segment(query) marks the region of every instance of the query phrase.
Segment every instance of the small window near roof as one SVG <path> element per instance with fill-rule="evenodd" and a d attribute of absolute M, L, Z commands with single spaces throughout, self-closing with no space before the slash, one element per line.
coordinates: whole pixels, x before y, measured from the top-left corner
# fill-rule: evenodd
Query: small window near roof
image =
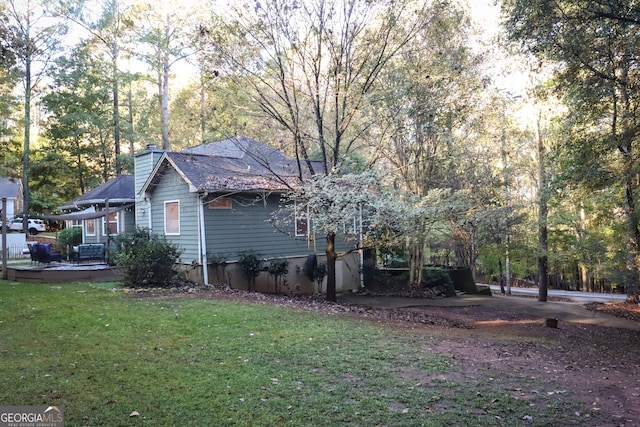
<path fill-rule="evenodd" d="M 232 205 L 231 203 L 231 199 L 227 198 L 219 198 L 211 200 L 208 204 L 209 208 L 210 209 L 231 209 Z"/>
<path fill-rule="evenodd" d="M 179 201 L 168 201 L 164 203 L 165 225 L 165 234 L 170 235 L 180 235 L 180 222 Z"/>

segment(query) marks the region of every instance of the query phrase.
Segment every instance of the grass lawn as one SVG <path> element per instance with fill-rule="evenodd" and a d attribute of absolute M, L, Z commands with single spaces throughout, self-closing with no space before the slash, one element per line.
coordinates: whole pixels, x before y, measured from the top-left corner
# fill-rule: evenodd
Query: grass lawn
<path fill-rule="evenodd" d="M 250 304 L 219 300 L 141 298 L 112 289 L 113 284 L 71 284 L 55 285 L 0 282 L 0 405 L 63 405 L 67 426 L 327 426 L 342 425 L 365 426 L 485 426 L 494 425 L 515 426 L 568 425 L 573 409 L 542 392 L 550 385 L 538 384 L 541 391 L 535 400 L 512 398 L 514 384 L 525 380 L 514 375 L 479 372 L 471 378 L 460 374 L 456 359 L 431 350 L 438 342 L 426 334 L 356 319 L 301 311 L 265 304 Z"/>

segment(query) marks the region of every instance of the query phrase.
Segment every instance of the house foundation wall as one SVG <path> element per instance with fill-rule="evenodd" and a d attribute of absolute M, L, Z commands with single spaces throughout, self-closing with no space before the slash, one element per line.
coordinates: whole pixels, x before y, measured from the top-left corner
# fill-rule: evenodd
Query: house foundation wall
<path fill-rule="evenodd" d="M 308 257 L 288 257 L 289 264 L 288 273 L 279 283 L 277 287 L 273 276 L 266 271 L 261 272 L 252 286 L 252 290 L 269 293 L 295 293 L 302 294 L 325 293 L 327 282 L 326 276 L 319 288 L 318 284 L 307 277 L 304 272 L 304 267 Z M 336 262 L 336 289 L 337 293 L 358 289 L 360 285 L 360 266 L 358 253 L 352 253 L 340 258 Z M 215 285 L 226 284 L 233 288 L 248 290 L 249 284 L 238 265 L 234 262 L 230 262 L 224 266 L 208 265 L 208 272 L 209 284 Z M 179 267 L 182 276 L 197 283 L 204 283 L 202 266 L 185 265 Z M 326 263 L 326 256 L 317 256 L 317 263 Z"/>

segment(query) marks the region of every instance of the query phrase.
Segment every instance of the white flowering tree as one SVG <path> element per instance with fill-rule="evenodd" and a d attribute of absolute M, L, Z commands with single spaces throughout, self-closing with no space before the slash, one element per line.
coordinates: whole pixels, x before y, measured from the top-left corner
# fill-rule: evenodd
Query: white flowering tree
<path fill-rule="evenodd" d="M 433 190 L 422 196 L 397 192 L 387 192 L 385 197 L 378 198 L 370 211 L 369 221 L 370 225 L 367 235 L 367 244 L 374 246 L 402 246 L 406 248 L 409 255 L 408 263 L 409 267 L 409 285 L 416 288 L 421 284 L 424 261 L 424 249 L 427 238 L 441 222 L 442 216 L 448 205 L 448 192 L 443 190 Z"/>
<path fill-rule="evenodd" d="M 282 209 L 272 215 L 271 223 L 281 230 L 291 229 L 290 225 L 297 218 L 308 216 L 310 236 L 323 236 L 326 240 L 325 254 L 327 259 L 327 284 L 326 299 L 330 301 L 336 301 L 336 279 L 335 270 L 336 260 L 348 252 L 340 253 L 336 252 L 336 236 L 343 231 L 344 224 L 353 224 L 355 218 L 359 218 L 362 209 L 370 209 L 381 193 L 378 177 L 372 171 L 361 174 L 337 174 L 319 175 L 304 184 L 286 197 L 286 203 Z M 351 251 L 358 250 L 359 246 L 355 245 Z M 354 235 L 353 239 L 358 240 Z"/>
<path fill-rule="evenodd" d="M 382 180 L 376 172 L 370 170 L 361 174 L 332 174 L 317 177 L 288 195 L 286 207 L 275 213 L 272 218 L 273 225 L 281 229 L 291 229 L 289 224 L 297 218 L 309 214 L 311 234 L 324 236 L 326 243 L 325 253 L 327 260 L 327 285 L 326 300 L 336 301 L 336 259 L 352 251 L 368 247 L 377 247 L 406 245 L 410 249 L 410 286 L 418 286 L 422 278 L 422 267 L 424 263 L 424 244 L 428 235 L 439 220 L 446 198 L 446 193 L 441 191 L 432 191 L 427 196 L 404 195 L 393 189 L 383 185 Z M 354 218 L 363 218 L 362 235 L 350 236 L 354 239 L 362 239 L 349 251 L 341 253 L 336 251 L 336 238 L 342 231 L 346 224 L 354 224 Z"/>

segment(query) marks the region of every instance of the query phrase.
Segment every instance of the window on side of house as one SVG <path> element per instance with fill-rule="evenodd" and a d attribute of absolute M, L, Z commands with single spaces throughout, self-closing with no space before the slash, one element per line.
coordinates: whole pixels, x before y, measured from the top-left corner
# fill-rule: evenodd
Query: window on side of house
<path fill-rule="evenodd" d="M 180 235 L 180 210 L 179 201 L 166 201 L 164 204 L 164 226 L 166 235 Z"/>
<path fill-rule="evenodd" d="M 94 219 L 90 219 L 85 221 L 85 234 L 88 236 L 95 236 L 96 234 L 96 220 Z"/>
<path fill-rule="evenodd" d="M 295 213 L 295 236 L 306 236 L 310 233 L 309 213 L 309 209 L 307 205 L 298 205 L 294 205 Z"/>
<path fill-rule="evenodd" d="M 104 217 L 103 216 L 102 225 L 102 234 L 105 235 L 109 234 L 110 235 L 116 235 L 120 233 L 119 226 L 119 212 L 113 212 Z"/>
<path fill-rule="evenodd" d="M 220 198 L 214 199 L 208 202 L 208 205 L 209 209 L 231 209 L 232 207 L 231 199 L 226 197 L 222 197 L 224 198 Z"/>
<path fill-rule="evenodd" d="M 343 224 L 343 233 L 346 235 L 356 235 L 358 232 L 357 223 L 357 219 L 354 217 L 352 221 L 348 221 L 344 223 Z"/>

